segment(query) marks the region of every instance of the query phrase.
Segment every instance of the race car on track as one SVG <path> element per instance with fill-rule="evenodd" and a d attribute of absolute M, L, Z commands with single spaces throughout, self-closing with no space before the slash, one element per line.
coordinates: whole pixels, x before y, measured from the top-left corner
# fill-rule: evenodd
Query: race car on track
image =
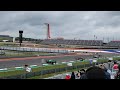
<path fill-rule="evenodd" d="M 53 64 L 55 63 L 56 65 L 56 61 L 54 60 L 46 60 L 46 63 Z"/>
<path fill-rule="evenodd" d="M 75 59 L 78 60 L 83 61 L 85 59 L 80 57 Z"/>

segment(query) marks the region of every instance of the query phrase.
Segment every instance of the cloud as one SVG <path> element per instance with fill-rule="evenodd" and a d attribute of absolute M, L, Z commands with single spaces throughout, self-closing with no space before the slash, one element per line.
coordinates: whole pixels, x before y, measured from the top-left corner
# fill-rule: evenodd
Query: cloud
<path fill-rule="evenodd" d="M 101 41 L 103 38 L 103 37 L 107 39 L 108 38 L 113 39 L 113 37 L 117 39 L 120 39 L 119 33 L 120 27 L 120 12 L 118 11 L 0 11 L 0 34 L 7 34 L 11 36 L 15 36 L 15 37 L 19 35 L 18 32 L 19 30 L 23 30 L 25 32 L 23 33 L 25 37 L 37 38 L 42 39 L 46 38 L 47 29 L 44 23 L 48 23 L 50 24 L 51 36 L 53 38 L 62 37 L 68 39 L 75 39 L 73 38 L 80 39 L 86 39 L 91 40 L 89 39 L 94 39 L 94 35 L 96 35 Z"/>

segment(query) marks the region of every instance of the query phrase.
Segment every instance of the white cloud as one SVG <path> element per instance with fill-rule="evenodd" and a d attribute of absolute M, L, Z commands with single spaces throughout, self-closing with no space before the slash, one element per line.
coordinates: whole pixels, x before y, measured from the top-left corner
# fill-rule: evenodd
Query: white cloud
<path fill-rule="evenodd" d="M 23 30 L 25 32 L 23 33 L 25 37 L 37 38 L 41 38 L 40 39 L 46 38 L 46 28 L 44 24 L 45 23 L 49 23 L 50 25 L 51 33 L 51 37 L 55 38 L 59 37 L 63 37 L 67 39 L 75 39 L 73 38 L 82 39 L 94 39 L 94 35 L 98 36 L 98 39 L 108 38 L 108 37 L 112 39 L 114 37 L 116 37 L 116 39 L 120 39 L 119 33 L 120 27 L 120 12 L 118 11 L 78 11 L 0 11 L 0 34 L 7 34 L 11 36 L 18 36 L 18 32 L 19 30 Z"/>

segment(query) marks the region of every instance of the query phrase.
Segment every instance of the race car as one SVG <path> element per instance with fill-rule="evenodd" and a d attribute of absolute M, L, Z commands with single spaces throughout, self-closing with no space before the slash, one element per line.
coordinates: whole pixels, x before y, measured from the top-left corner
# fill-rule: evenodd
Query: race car
<path fill-rule="evenodd" d="M 80 57 L 75 59 L 78 60 L 83 61 L 85 59 Z"/>
<path fill-rule="evenodd" d="M 56 65 L 56 61 L 54 60 L 46 60 L 46 63 L 53 64 L 55 63 Z"/>

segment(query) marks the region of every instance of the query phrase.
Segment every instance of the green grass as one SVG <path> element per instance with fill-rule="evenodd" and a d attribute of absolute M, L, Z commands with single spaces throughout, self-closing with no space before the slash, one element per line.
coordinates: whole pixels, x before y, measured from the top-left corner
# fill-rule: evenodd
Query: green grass
<path fill-rule="evenodd" d="M 62 65 L 58 65 L 44 66 L 36 68 L 33 68 L 32 71 L 35 72 L 43 70 L 46 70 L 58 68 L 62 68 L 68 66 L 65 64 L 60 64 Z M 0 73 L 0 77 L 10 76 L 15 75 L 22 74 L 26 72 L 23 70 L 15 70 L 15 71 L 1 72 Z M 72 64 L 75 65 L 73 66 L 80 65 L 87 63 L 86 64 L 89 62 L 77 62 Z"/>
<path fill-rule="evenodd" d="M 120 57 L 113 57 L 113 60 L 120 60 Z"/>
<path fill-rule="evenodd" d="M 14 47 L 15 43 L 13 42 L 0 42 L 0 46 L 9 45 L 13 45 Z"/>
<path fill-rule="evenodd" d="M 17 70 L 15 71 L 4 72 L 0 72 L 0 77 L 11 76 L 21 74 L 25 73 L 24 72 L 23 70 Z"/>
<path fill-rule="evenodd" d="M 73 69 L 71 70 L 64 71 L 62 72 L 58 72 L 50 74 L 42 75 L 29 78 L 26 79 L 41 79 L 50 77 L 55 75 L 67 73 L 66 72 L 78 71 L 80 69 Z M 86 67 L 85 69 L 87 69 Z M 82 68 L 81 67 L 81 69 L 82 69 Z"/>
<path fill-rule="evenodd" d="M 59 74 L 65 73 L 66 71 L 62 72 L 55 73 L 49 74 L 48 74 L 40 76 L 37 76 L 29 78 L 27 79 L 41 79 L 53 76 Z M 88 62 L 84 62 L 80 63 L 74 63 L 75 67 L 77 65 L 90 63 Z M 107 59 L 98 59 L 98 63 L 99 62 L 109 61 Z M 67 72 L 71 71 L 70 72 L 79 70 L 77 69 L 73 69 L 71 70 L 67 70 Z M 116 58 L 113 60 L 118 60 L 118 58 Z M 120 59 L 120 58 L 119 57 L 119 59 Z"/>
<path fill-rule="evenodd" d="M 32 71 L 35 72 L 43 70 L 46 70 L 58 68 L 62 68 L 68 66 L 65 64 L 60 64 L 62 65 L 58 65 L 44 66 L 36 68 L 32 68 Z M 15 70 L 15 71 L 1 72 L 0 73 L 0 77 L 11 76 L 20 74 L 24 74 L 26 72 L 23 70 Z M 87 64 L 90 62 L 77 62 L 73 63 L 73 66 L 80 65 Z M 42 79 L 44 76 L 44 78 L 49 76 L 50 75 L 55 75 L 55 73 L 51 74 L 45 75 L 41 77 Z M 99 59 L 98 62 L 102 62 L 107 61 L 107 59 Z M 34 76 L 36 77 L 32 77 L 29 79 L 34 79 L 38 77 L 41 78 L 39 77 L 41 76 Z M 115 58 L 114 60 L 115 60 L 119 58 Z M 74 69 L 74 71 L 76 70 L 78 69 Z M 71 71 L 73 70 L 69 70 L 67 71 Z M 64 72 L 60 72 L 58 73 L 62 73 Z M 58 74 L 57 72 L 56 74 Z"/>
<path fill-rule="evenodd" d="M 24 72 L 24 70 L 16 70 L 14 71 L 2 72 L 0 72 L 0 77 L 10 76 L 14 75 L 23 74 Z M 36 72 L 42 70 L 46 70 L 54 68 L 59 68 L 57 67 L 61 68 L 59 67 L 64 67 L 64 65 L 56 65 L 54 66 L 46 66 L 35 68 L 32 69 L 33 72 Z"/>
<path fill-rule="evenodd" d="M 11 42 L 12 38 L 3 37 L 5 38 L 0 38 L 0 41 L 5 40 L 10 40 Z"/>

